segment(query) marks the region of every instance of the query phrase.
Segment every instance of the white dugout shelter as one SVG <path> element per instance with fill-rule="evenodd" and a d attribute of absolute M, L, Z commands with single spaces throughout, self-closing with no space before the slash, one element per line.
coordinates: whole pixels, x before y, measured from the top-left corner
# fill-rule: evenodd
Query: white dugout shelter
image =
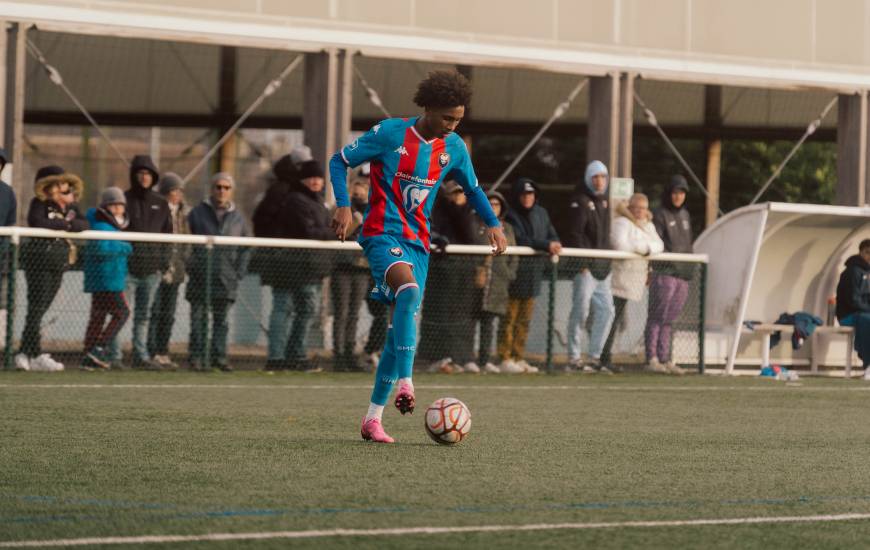
<path fill-rule="evenodd" d="M 743 327 L 745 321 L 774 322 L 781 313 L 807 312 L 826 320 L 828 298 L 834 295 L 844 260 L 857 253 L 858 242 L 870 237 L 870 208 L 777 203 L 765 203 L 738 209 L 721 218 L 697 239 L 694 246 L 695 252 L 708 254 L 710 259 L 706 292 L 706 359 L 711 364 L 725 364 L 726 373 L 733 373 L 736 365 L 752 365 L 752 372 L 757 373 L 761 356 L 761 339 Z M 819 364 L 829 366 L 845 365 L 847 339 L 839 335 L 821 333 L 817 339 L 805 342 L 803 349 L 792 351 L 786 334 L 773 353 L 773 362 L 794 365 L 808 364 L 812 353 Z"/>

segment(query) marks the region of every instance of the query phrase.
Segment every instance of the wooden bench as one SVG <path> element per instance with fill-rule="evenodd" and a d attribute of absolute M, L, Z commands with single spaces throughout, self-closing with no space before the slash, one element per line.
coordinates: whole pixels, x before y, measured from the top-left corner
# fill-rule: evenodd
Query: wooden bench
<path fill-rule="evenodd" d="M 847 351 L 845 365 L 845 378 L 851 377 L 853 351 L 854 347 L 854 331 L 852 327 L 844 326 L 817 326 L 810 338 L 810 364 L 812 373 L 818 373 L 818 361 L 816 354 L 817 335 L 822 334 L 841 334 L 847 337 Z M 756 324 L 751 330 L 747 330 L 748 334 L 755 333 L 762 335 L 762 359 L 761 364 L 762 368 L 770 363 L 770 341 L 772 333 L 779 332 L 786 334 L 794 333 L 794 325 L 770 324 Z"/>

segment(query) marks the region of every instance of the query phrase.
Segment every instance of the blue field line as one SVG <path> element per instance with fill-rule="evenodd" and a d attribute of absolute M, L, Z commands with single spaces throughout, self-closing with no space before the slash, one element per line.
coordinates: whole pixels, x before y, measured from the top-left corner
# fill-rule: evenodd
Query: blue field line
<path fill-rule="evenodd" d="M 705 506 L 747 506 L 770 505 L 811 504 L 830 502 L 870 502 L 870 495 L 834 496 L 742 499 L 731 499 L 715 501 L 696 500 L 674 501 L 645 501 L 639 500 L 606 502 L 560 503 L 541 505 L 522 505 L 462 506 L 436 509 L 442 512 L 482 514 L 514 512 L 526 512 L 584 510 L 686 508 L 697 508 Z M 57 514 L 42 516 L 0 517 L 0 524 L 103 521 L 120 517 L 129 517 L 147 521 L 164 521 L 217 518 L 293 516 L 354 514 L 407 513 L 420 513 L 437 511 L 432 508 L 416 508 L 404 506 L 390 507 L 346 508 L 340 507 L 295 509 L 239 509 L 180 511 L 176 513 L 138 514 L 120 516 L 112 514 L 95 515 Z M 45 496 L 26 496 L 12 497 L 0 494 L 0 498 L 59 504 L 90 505 L 120 510 L 164 510 L 181 508 L 175 505 L 92 499 L 80 499 Z"/>

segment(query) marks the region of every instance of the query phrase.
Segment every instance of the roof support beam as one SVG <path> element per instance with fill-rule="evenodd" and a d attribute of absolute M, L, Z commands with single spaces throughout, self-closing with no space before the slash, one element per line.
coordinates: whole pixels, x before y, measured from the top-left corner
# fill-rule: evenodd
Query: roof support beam
<path fill-rule="evenodd" d="M 868 96 L 866 90 L 856 94 L 838 96 L 838 125 L 837 140 L 838 148 L 837 163 L 838 179 L 836 193 L 837 204 L 848 206 L 862 206 L 868 203 L 868 171 L 867 167 L 868 151 Z"/>

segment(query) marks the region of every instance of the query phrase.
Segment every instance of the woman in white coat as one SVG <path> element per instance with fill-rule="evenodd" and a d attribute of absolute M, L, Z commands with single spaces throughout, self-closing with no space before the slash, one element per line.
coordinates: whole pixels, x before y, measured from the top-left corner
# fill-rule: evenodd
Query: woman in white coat
<path fill-rule="evenodd" d="M 663 252 L 664 245 L 651 220 L 648 197 L 641 193 L 635 193 L 630 199 L 627 206 L 623 203 L 616 206 L 616 215 L 611 225 L 611 242 L 613 249 L 645 256 Z M 613 323 L 602 353 L 602 364 L 610 364 L 610 353 L 615 334 L 623 316 L 627 302 L 641 300 L 646 289 L 649 268 L 648 261 L 643 259 L 614 261 L 612 273 L 612 290 L 614 298 L 615 314 Z M 652 370 L 656 372 L 670 372 L 666 366 L 658 364 L 645 365 L 645 370 Z"/>

